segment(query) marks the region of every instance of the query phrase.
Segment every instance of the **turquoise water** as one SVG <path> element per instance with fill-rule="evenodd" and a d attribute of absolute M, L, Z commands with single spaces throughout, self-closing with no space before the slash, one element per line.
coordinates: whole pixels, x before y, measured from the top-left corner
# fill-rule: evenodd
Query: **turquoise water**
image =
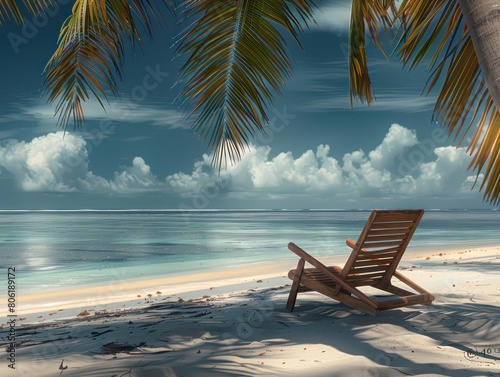
<path fill-rule="evenodd" d="M 146 278 L 246 265 L 283 261 L 295 258 L 287 248 L 288 242 L 293 241 L 318 256 L 332 254 L 348 254 L 349 250 L 345 245 L 345 238 L 357 238 L 369 215 L 370 211 L 215 211 L 193 212 L 159 211 L 87 211 L 83 212 L 0 212 L 1 268 L 6 272 L 8 267 L 16 267 L 19 291 L 28 292 L 48 290 L 90 283 Z M 500 245 L 500 211 L 427 211 L 410 244 L 408 253 L 424 250 Z"/>

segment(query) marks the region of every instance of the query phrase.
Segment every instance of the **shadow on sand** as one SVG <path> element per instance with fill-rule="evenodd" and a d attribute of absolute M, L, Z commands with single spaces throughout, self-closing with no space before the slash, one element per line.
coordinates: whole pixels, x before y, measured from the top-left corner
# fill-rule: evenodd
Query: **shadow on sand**
<path fill-rule="evenodd" d="M 384 312 L 372 316 L 347 307 L 313 293 L 306 299 L 300 299 L 294 313 L 284 310 L 288 287 L 254 290 L 222 300 L 194 300 L 180 304 L 167 302 L 149 307 L 58 322 L 51 324 L 18 328 L 16 356 L 17 376 L 80 376 L 105 377 L 256 376 L 380 376 L 428 375 L 437 376 L 498 376 L 500 371 L 500 307 L 469 302 L 468 297 L 463 297 L 462 303 L 450 303 L 445 299 L 430 307 L 419 306 Z M 7 332 L 2 329 L 2 347 L 8 347 L 6 340 Z M 454 302 L 461 298 L 453 297 Z"/>

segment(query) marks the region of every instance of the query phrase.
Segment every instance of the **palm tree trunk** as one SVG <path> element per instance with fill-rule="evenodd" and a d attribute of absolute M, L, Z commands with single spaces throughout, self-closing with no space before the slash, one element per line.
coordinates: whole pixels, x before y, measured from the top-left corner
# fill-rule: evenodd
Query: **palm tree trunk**
<path fill-rule="evenodd" d="M 497 109 L 500 110 L 500 0 L 458 0 L 461 9 L 465 19 L 485 82 Z"/>

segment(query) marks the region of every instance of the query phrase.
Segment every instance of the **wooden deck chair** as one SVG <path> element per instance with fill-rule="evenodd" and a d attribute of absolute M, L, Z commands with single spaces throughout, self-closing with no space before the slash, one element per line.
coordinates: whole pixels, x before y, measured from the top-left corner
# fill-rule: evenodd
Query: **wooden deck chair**
<path fill-rule="evenodd" d="M 335 266 L 327 267 L 302 249 L 293 243 L 289 243 L 288 248 L 300 257 L 298 264 L 296 269 L 289 271 L 288 276 L 293 281 L 287 304 L 287 309 L 293 312 L 298 292 L 311 291 L 316 291 L 352 307 L 359 308 L 373 314 L 381 310 L 389 309 L 418 304 L 430 305 L 434 299 L 433 295 L 395 270 L 396 269 L 423 215 L 424 210 L 385 210 L 372 212 L 357 242 L 350 239 L 346 240 L 347 245 L 353 249 L 351 254 L 343 268 Z M 358 289 L 364 286 L 370 286 L 392 294 L 389 296 L 369 296 Z M 396 278 L 415 292 L 392 285 L 391 280 L 392 276 Z M 306 262 L 314 268 L 304 268 Z"/>

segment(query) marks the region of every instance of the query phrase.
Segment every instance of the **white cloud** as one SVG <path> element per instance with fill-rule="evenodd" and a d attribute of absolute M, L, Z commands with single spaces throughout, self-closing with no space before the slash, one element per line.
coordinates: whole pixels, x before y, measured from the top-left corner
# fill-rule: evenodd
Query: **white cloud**
<path fill-rule="evenodd" d="M 29 142 L 19 142 L 15 140 L 9 140 L 0 147 L 0 165 L 11 173 L 19 186 L 26 191 L 48 191 L 63 192 L 74 191 L 75 178 L 86 171 L 87 152 L 85 148 L 85 141 L 81 138 L 68 134 L 63 139 L 63 133 L 59 132 L 36 138 Z"/>
<path fill-rule="evenodd" d="M 328 145 L 319 145 L 315 150 L 308 150 L 297 156 L 290 152 L 281 152 L 274 156 L 269 146 L 252 146 L 238 163 L 219 174 L 212 166 L 212 156 L 206 154 L 194 164 L 192 173 L 179 172 L 163 178 L 158 178 L 144 159 L 138 156 L 133 159 L 130 165 L 120 167 L 110 178 L 100 177 L 89 170 L 87 144 L 81 135 L 59 132 L 36 138 L 28 142 L 12 140 L 0 144 L 0 166 L 11 173 L 15 181 L 23 191 L 77 192 L 138 195 L 152 192 L 167 193 L 176 193 L 183 197 L 214 196 L 241 200 L 250 198 L 267 199 L 279 199 L 300 197 L 304 199 L 335 198 L 345 200 L 354 200 L 366 198 L 416 198 L 423 197 L 448 198 L 481 195 L 470 189 L 475 177 L 468 175 L 466 170 L 471 158 L 463 148 L 430 146 L 428 141 L 419 142 L 415 132 L 397 124 L 393 124 L 379 145 L 367 153 L 362 150 L 347 153 L 338 159 L 331 155 L 332 151 Z"/>
<path fill-rule="evenodd" d="M 352 110 L 349 93 L 348 45 L 345 41 L 338 45 L 339 53 L 338 60 L 330 62 L 314 62 L 304 58 L 299 64 L 296 74 L 287 85 L 287 90 L 295 92 L 300 100 L 296 107 L 305 113 L 330 112 L 337 110 Z M 393 59 L 388 60 L 372 58 L 369 62 L 369 68 L 375 96 L 374 100 L 369 106 L 355 98 L 352 105 L 356 111 L 401 111 L 415 113 L 433 110 L 437 98 L 434 94 L 422 95 L 422 86 L 415 84 L 401 85 L 402 80 L 406 80 L 406 74 L 400 62 Z"/>
<path fill-rule="evenodd" d="M 250 151 L 243 156 L 242 160 L 227 170 L 231 178 L 230 198 L 282 198 L 299 195 L 317 198 L 346 198 L 355 199 L 371 197 L 439 197 L 470 194 L 471 178 L 465 171 L 470 159 L 463 148 L 447 147 L 434 147 L 424 156 L 415 132 L 397 124 L 392 124 L 380 145 L 367 153 L 361 150 L 345 154 L 340 161 L 330 155 L 330 146 L 321 144 L 316 151 L 309 150 L 296 157 L 290 152 L 282 152 L 272 158 L 270 146 L 251 146 Z M 211 156 L 206 156 L 195 164 L 192 174 L 178 173 L 168 178 L 169 185 L 179 191 L 196 193 L 205 185 L 215 178 L 210 166 Z M 414 147 L 423 156 L 414 162 L 412 155 L 416 153 Z M 403 163 L 405 169 L 400 169 Z"/>
<path fill-rule="evenodd" d="M 368 111 L 400 111 L 403 109 L 407 112 L 414 113 L 431 110 L 436 103 L 436 97 L 432 96 L 422 96 L 417 91 L 413 92 L 404 90 L 388 92 L 383 92 L 384 89 L 376 90 L 376 100 L 369 106 L 354 101 L 354 108 L 357 110 Z M 301 106 L 301 110 L 308 112 L 328 111 L 337 110 L 351 110 L 349 95 L 332 89 L 330 97 L 317 98 L 313 101 L 308 102 Z"/>
<path fill-rule="evenodd" d="M 410 130 L 398 124 L 392 124 L 382 143 L 369 153 L 369 157 L 373 166 L 379 169 L 390 166 L 396 159 L 396 157 L 402 154 L 406 148 L 416 145 L 418 142 L 415 131 Z"/>
<path fill-rule="evenodd" d="M 140 102 L 124 98 L 123 99 L 111 100 L 109 104 L 106 104 L 106 111 L 104 111 L 98 102 L 94 100 L 87 101 L 83 106 L 86 120 L 111 120 L 114 122 L 139 123 L 148 122 L 153 125 L 157 126 L 173 128 L 186 128 L 188 127 L 182 117 L 182 113 L 180 110 L 168 108 L 168 104 L 164 103 L 153 105 Z M 21 112 L 12 116 L 8 115 L 4 116 L 4 121 L 12 121 L 13 116 L 17 120 L 33 121 L 34 118 L 41 125 L 42 129 L 52 130 L 55 126 L 56 122 L 56 118 L 54 118 L 54 106 L 47 106 L 47 104 L 38 101 L 34 103 L 25 104 L 18 110 Z"/>
<path fill-rule="evenodd" d="M 438 158 L 433 161 L 419 164 L 419 173 L 414 182 L 410 187 L 406 187 L 409 193 L 416 195 L 443 195 L 460 193 L 464 193 L 470 190 L 470 181 L 471 177 L 467 174 L 466 170 L 470 162 L 471 158 L 466 152 L 466 148 L 457 148 L 451 146 L 435 148 L 434 153 Z"/>
<path fill-rule="evenodd" d="M 327 155 L 330 149 L 329 145 L 319 145 L 315 153 L 311 150 L 307 151 L 297 158 L 294 158 L 291 152 L 281 153 L 269 160 L 270 146 L 258 147 L 252 146 L 250 152 L 244 156 L 240 163 L 228 169 L 233 187 L 239 184 L 245 188 L 249 187 L 253 189 L 280 192 L 286 187 L 289 193 L 305 191 L 311 193 L 338 186 L 342 183 L 342 173 L 337 161 Z"/>
<path fill-rule="evenodd" d="M 161 182 L 151 173 L 150 168 L 141 157 L 134 157 L 131 166 L 122 167 L 120 171 L 115 173 L 113 179 L 107 180 L 89 171 L 88 162 L 89 158 L 85 140 L 79 135 L 68 133 L 58 132 L 35 138 L 29 142 L 9 140 L 0 146 L 0 165 L 12 174 L 14 180 L 23 191 L 74 192 L 93 192 L 132 193 L 166 189 L 165 183 Z"/>
<path fill-rule="evenodd" d="M 113 182 L 117 188 L 115 191 L 124 191 L 132 189 L 143 189 L 154 188 L 158 183 L 156 177 L 151 173 L 150 168 L 141 157 L 134 157 L 131 167 L 126 167 L 120 173 L 116 173 Z"/>
<path fill-rule="evenodd" d="M 336 1 L 335 3 L 322 6 L 321 10 L 315 13 L 315 18 L 320 28 L 336 32 L 346 32 L 349 30 L 350 22 L 351 5 L 352 1 L 350 0 L 344 0 L 342 1 Z"/>
<path fill-rule="evenodd" d="M 176 173 L 166 178 L 167 184 L 174 190 L 180 193 L 184 196 L 189 196 L 199 192 L 202 188 L 218 179 L 218 175 L 211 166 L 211 157 L 204 153 L 202 160 L 195 162 L 193 170 L 191 174 L 186 174 L 182 172 Z"/>
<path fill-rule="evenodd" d="M 340 0 L 332 1 L 322 3 L 320 11 L 316 12 L 315 17 L 321 30 L 322 29 L 337 32 L 348 32 L 350 25 L 351 5 L 353 0 Z M 398 0 L 395 4 L 398 9 L 403 0 Z"/>
<path fill-rule="evenodd" d="M 287 84 L 286 91 L 291 92 L 308 93 L 333 95 L 333 94 L 344 97 L 349 93 L 345 90 L 345 86 L 348 85 L 348 79 L 347 44 L 344 51 L 345 55 L 345 59 L 340 61 L 320 62 L 306 58 L 302 58 L 298 63 L 298 68 L 296 74 L 291 78 Z"/>

